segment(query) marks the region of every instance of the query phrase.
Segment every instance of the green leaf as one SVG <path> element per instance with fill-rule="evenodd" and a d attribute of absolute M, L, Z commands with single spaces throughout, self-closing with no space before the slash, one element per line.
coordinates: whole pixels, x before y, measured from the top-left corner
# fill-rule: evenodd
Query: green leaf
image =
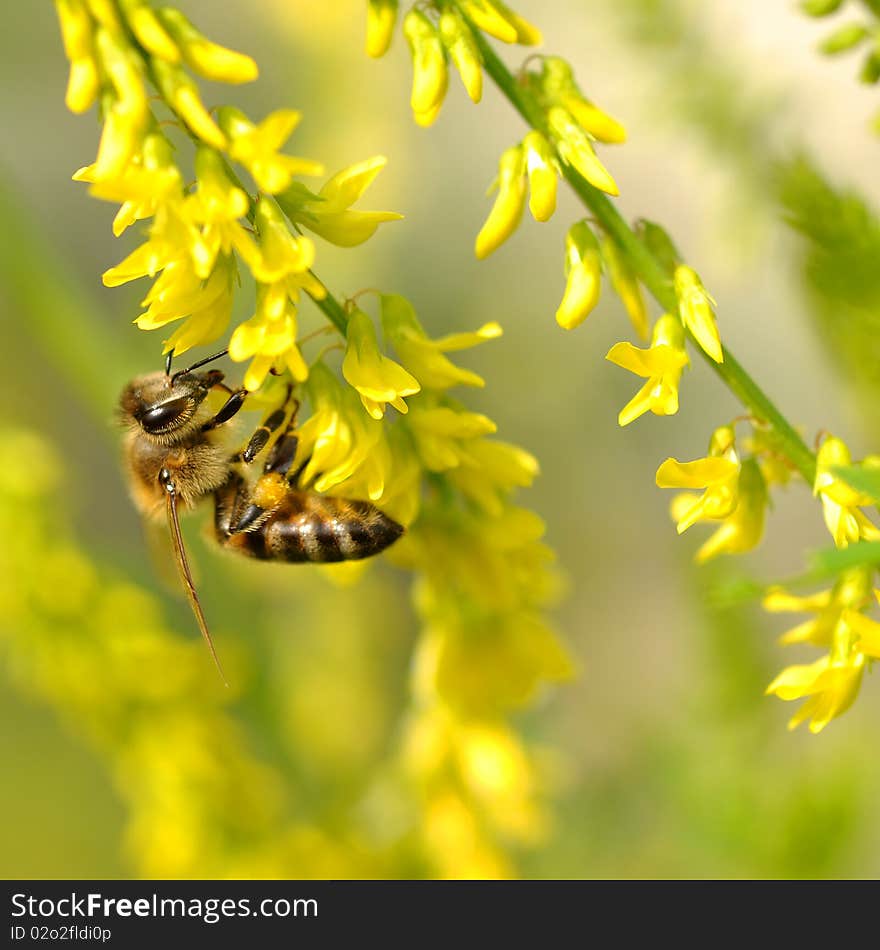
<path fill-rule="evenodd" d="M 832 548 L 813 552 L 810 556 L 811 573 L 818 579 L 835 576 L 854 568 L 871 565 L 880 565 L 880 542 L 868 542 L 862 541 L 842 549 Z"/>
<path fill-rule="evenodd" d="M 819 47 L 820 52 L 830 55 L 834 55 L 851 50 L 869 36 L 869 30 L 864 24 L 852 23 L 839 28 L 823 40 Z"/>

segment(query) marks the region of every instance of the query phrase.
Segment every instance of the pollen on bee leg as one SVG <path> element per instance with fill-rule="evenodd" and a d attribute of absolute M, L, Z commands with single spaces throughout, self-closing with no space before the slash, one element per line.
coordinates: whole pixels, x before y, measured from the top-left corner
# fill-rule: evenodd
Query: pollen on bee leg
<path fill-rule="evenodd" d="M 252 497 L 253 503 L 263 509 L 270 510 L 281 504 L 289 491 L 289 486 L 284 476 L 278 472 L 266 473 L 258 479 L 254 487 Z"/>

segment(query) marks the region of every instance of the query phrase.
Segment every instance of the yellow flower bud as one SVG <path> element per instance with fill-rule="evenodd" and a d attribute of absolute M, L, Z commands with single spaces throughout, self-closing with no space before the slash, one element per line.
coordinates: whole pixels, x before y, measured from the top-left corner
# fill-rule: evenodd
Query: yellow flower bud
<path fill-rule="evenodd" d="M 567 110 L 557 105 L 549 109 L 548 118 L 549 131 L 556 142 L 560 158 L 575 169 L 592 185 L 602 191 L 615 196 L 619 195 L 619 190 L 611 175 L 599 160 L 586 133 L 576 124 Z"/>
<path fill-rule="evenodd" d="M 469 27 L 455 10 L 445 9 L 441 15 L 439 23 L 440 34 L 444 45 L 456 66 L 468 95 L 475 104 L 480 101 L 482 94 L 482 61 Z"/>
<path fill-rule="evenodd" d="M 871 504 L 872 498 L 849 487 L 834 471 L 835 466 L 849 466 L 852 460 L 849 450 L 842 440 L 833 436 L 825 439 L 818 452 L 816 478 L 814 484 L 814 494 L 821 498 L 825 523 L 834 540 L 836 547 L 843 548 L 862 539 L 869 540 L 880 540 L 880 531 L 859 508 L 863 505 Z"/>
<path fill-rule="evenodd" d="M 525 153 L 522 147 L 518 145 L 505 150 L 499 161 L 498 195 L 487 219 L 477 236 L 475 243 L 475 254 L 478 259 L 484 259 L 512 235 L 521 221 L 526 199 Z"/>
<path fill-rule="evenodd" d="M 625 128 L 621 124 L 580 94 L 576 93 L 568 93 L 562 97 L 561 103 L 568 111 L 582 129 L 600 142 L 611 144 L 619 144 L 625 142 L 627 137 Z"/>
<path fill-rule="evenodd" d="M 588 224 L 582 221 L 577 223 L 570 228 L 566 237 L 566 260 L 567 283 L 562 301 L 556 312 L 557 324 L 566 329 L 572 329 L 582 323 L 594 308 L 599 298 L 601 287 L 601 261 L 598 243 Z"/>
<path fill-rule="evenodd" d="M 693 335 L 700 347 L 717 363 L 723 363 L 723 351 L 717 328 L 713 306 L 715 302 L 706 290 L 696 272 L 686 265 L 680 265 L 675 268 L 674 284 L 680 315 L 685 326 Z"/>
<path fill-rule="evenodd" d="M 120 5 L 131 29 L 142 46 L 151 54 L 174 64 L 180 62 L 180 51 L 146 0 L 120 0 Z"/>
<path fill-rule="evenodd" d="M 601 246 L 602 255 L 608 269 L 612 285 L 623 303 L 634 328 L 642 339 L 647 339 L 649 334 L 649 321 L 647 305 L 640 283 L 628 260 L 617 243 L 609 236 L 604 236 Z"/>
<path fill-rule="evenodd" d="M 554 213 L 556 206 L 558 179 L 553 151 L 549 143 L 540 132 L 532 131 L 524 139 L 522 145 L 525 150 L 529 187 L 529 210 L 536 221 L 546 222 Z"/>
<path fill-rule="evenodd" d="M 226 150 L 227 140 L 202 102 L 196 83 L 179 68 L 160 60 L 154 60 L 153 67 L 157 82 L 163 95 L 171 106 L 180 116 L 193 133 L 209 145 L 220 150 Z"/>
<path fill-rule="evenodd" d="M 376 58 L 382 57 L 389 50 L 398 13 L 399 0 L 369 0 L 367 15 L 367 26 L 366 49 L 367 55 Z"/>
<path fill-rule="evenodd" d="M 237 84 L 255 80 L 258 75 L 258 67 L 251 57 L 212 42 L 202 35 L 179 10 L 166 6 L 158 12 L 162 22 L 179 47 L 185 62 L 196 72 L 210 80 Z"/>
<path fill-rule="evenodd" d="M 92 24 L 87 11 L 80 0 L 55 0 L 66 55 L 70 63 L 70 69 L 65 102 L 70 111 L 79 114 L 88 110 L 96 99 L 100 89 L 100 81 L 93 53 Z"/>
<path fill-rule="evenodd" d="M 487 0 L 463 0 L 461 5 L 465 13 L 479 29 L 504 42 L 513 44 L 517 42 L 517 30 L 515 25 L 498 10 L 497 5 Z"/>
<path fill-rule="evenodd" d="M 411 106 L 415 114 L 429 114 L 441 104 L 445 95 L 448 81 L 445 54 L 440 35 L 435 27 L 425 14 L 413 8 L 404 18 L 403 29 L 410 46 L 413 62 L 413 83 L 411 97 Z"/>

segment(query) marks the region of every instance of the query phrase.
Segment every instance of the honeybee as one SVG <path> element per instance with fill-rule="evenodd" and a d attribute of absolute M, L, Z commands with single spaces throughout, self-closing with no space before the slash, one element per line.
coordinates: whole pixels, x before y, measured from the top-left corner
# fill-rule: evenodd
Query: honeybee
<path fill-rule="evenodd" d="M 243 450 L 231 454 L 224 428 L 243 406 L 248 393 L 243 389 L 232 389 L 223 383 L 224 374 L 216 369 L 197 371 L 228 353 L 224 350 L 172 375 L 170 353 L 164 370 L 136 378 L 127 384 L 120 397 L 120 415 L 128 430 L 123 448 L 133 502 L 147 519 L 166 518 L 180 576 L 199 627 L 220 673 L 224 676 L 193 581 L 180 528 L 179 514 L 213 498 L 215 538 L 221 546 L 249 557 L 290 562 L 333 562 L 366 558 L 379 553 L 399 538 L 405 529 L 369 502 L 326 496 L 298 486 L 304 463 L 291 473 L 297 450 L 295 424 L 297 404 L 289 388 L 285 405 L 271 413 L 255 431 Z M 227 393 L 226 402 L 214 413 L 206 403 L 207 396 L 217 388 Z M 267 448 L 262 475 L 250 476 L 249 465 Z"/>

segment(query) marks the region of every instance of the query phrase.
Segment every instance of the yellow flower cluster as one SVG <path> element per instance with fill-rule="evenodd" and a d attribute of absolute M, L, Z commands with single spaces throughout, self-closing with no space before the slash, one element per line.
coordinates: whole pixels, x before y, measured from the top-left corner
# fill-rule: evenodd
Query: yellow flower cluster
<path fill-rule="evenodd" d="M 488 73 L 532 128 L 522 141 L 501 153 L 493 208 L 475 240 L 476 257 L 487 258 L 517 230 L 527 205 L 535 221 L 548 221 L 556 209 L 558 176 L 566 177 L 596 217 L 575 222 L 565 235 L 565 289 L 555 317 L 565 330 L 579 326 L 597 305 L 605 271 L 640 338 L 651 343 L 646 349 L 622 341 L 611 348 L 606 359 L 646 381 L 617 416 L 623 427 L 647 413 L 670 416 L 678 412 L 680 380 L 690 361 L 685 344 L 689 338 L 713 364 L 723 379 L 741 384 L 746 376 L 740 367 L 731 367 L 718 330 L 714 300 L 697 272 L 685 262 L 662 226 L 643 220 L 630 230 L 600 192 L 617 196 L 618 187 L 596 154 L 594 143 L 622 143 L 626 137 L 623 127 L 583 95 L 567 62 L 556 56 L 529 56 L 515 78 L 495 56 L 480 30 L 508 42 L 523 41 L 509 21 L 509 36 L 495 30 L 472 10 L 475 6 L 505 9 L 498 3 L 478 4 L 449 0 L 421 5 L 406 18 L 415 67 L 413 105 L 418 121 L 433 121 L 445 90 L 445 57 L 453 31 L 433 28 L 432 16 L 458 16 L 472 33 L 454 58 L 475 101 L 482 87 L 475 81 L 480 55 Z M 697 561 L 753 550 L 762 538 L 771 485 L 787 485 L 796 467 L 806 478 L 813 466 L 803 445 L 798 465 L 781 448 L 780 432 L 789 425 L 785 420 L 769 425 L 760 417 L 750 418 L 753 433 L 738 447 L 733 424 L 720 427 L 711 436 L 708 456 L 687 463 L 668 458 L 656 472 L 658 487 L 691 490 L 674 497 L 671 512 L 680 534 L 698 522 L 718 525 L 696 554 Z M 812 716 L 816 731 L 847 705 L 876 640 L 868 631 L 869 618 L 849 612 L 832 638 L 829 657 L 813 667 L 785 670 L 770 689 L 786 698 L 816 694 L 800 718 Z M 851 464 L 848 448 L 838 439 L 827 438 L 818 453 L 813 491 L 821 500 L 825 522 L 838 548 L 880 539 L 880 530 L 861 509 L 880 500 L 852 486 L 839 472 Z M 848 26 L 826 43 L 827 53 L 848 50 L 874 36 L 864 27 Z M 666 311 L 652 325 L 639 277 L 643 277 Z M 841 0 L 809 0 L 803 5 L 810 15 L 823 16 L 839 8 Z M 880 77 L 880 61 L 875 42 L 866 60 L 864 79 L 874 82 Z M 367 41 L 371 50 L 386 50 L 394 17 L 384 18 L 384 42 Z M 373 37 L 379 21 L 373 10 L 369 30 Z M 468 52 L 469 73 L 460 64 L 465 46 Z M 785 434 L 789 444 L 799 441 L 793 431 Z"/>
<path fill-rule="evenodd" d="M 164 342 L 165 351 L 179 353 L 222 337 L 229 323 L 241 263 L 257 282 L 255 314 L 233 332 L 229 347 L 232 360 L 251 362 L 243 380 L 247 390 L 259 389 L 268 372 L 288 372 L 296 380 L 304 380 L 309 370 L 297 346 L 297 307 L 303 291 L 319 302 L 327 293 L 312 272 L 315 244 L 298 229 L 305 228 L 340 246 L 357 245 L 371 236 L 380 223 L 400 217 L 391 213 L 350 210 L 386 161 L 380 156 L 338 172 L 315 194 L 296 179 L 323 173 L 320 163 L 287 155 L 281 150 L 301 119 L 297 112 L 282 108 L 256 123 L 235 107 L 207 108 L 188 69 L 206 79 L 233 84 L 255 80 L 258 67 L 249 57 L 206 40 L 180 12 L 168 6 L 157 10 L 141 0 L 57 0 L 56 5 L 71 66 L 67 97 L 69 108 L 81 113 L 98 101 L 104 125 L 95 163 L 80 169 L 73 178 L 88 182 L 95 196 L 121 204 L 113 226 L 117 236 L 137 221 L 151 219 L 147 241 L 103 275 L 107 287 L 147 276 L 155 278 L 136 323 L 144 330 L 180 323 Z M 187 186 L 165 128 L 151 108 L 148 84 L 153 86 L 173 119 L 195 141 L 195 183 Z M 235 163 L 250 177 L 259 196 L 252 198 L 231 166 Z"/>

